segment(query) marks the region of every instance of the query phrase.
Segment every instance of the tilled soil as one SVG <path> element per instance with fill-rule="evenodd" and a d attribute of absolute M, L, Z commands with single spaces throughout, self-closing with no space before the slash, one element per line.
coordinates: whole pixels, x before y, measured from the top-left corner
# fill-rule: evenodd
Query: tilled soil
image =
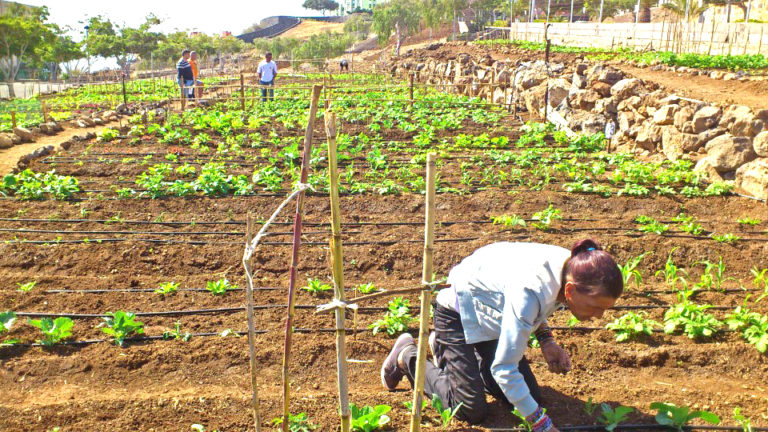
<path fill-rule="evenodd" d="M 241 264 L 246 215 L 250 212 L 260 221 L 269 216 L 282 198 L 257 196 L 233 198 L 100 199 L 96 196 L 73 202 L 0 200 L 2 218 L 0 237 L 0 310 L 98 315 L 117 310 L 141 312 L 199 311 L 195 314 L 141 316 L 147 336 L 157 336 L 179 324 L 182 333 L 220 333 L 226 329 L 247 330 L 242 289 L 218 296 L 200 290 L 207 282 L 225 277 L 241 288 L 246 285 Z M 733 289 L 741 284 L 752 289 L 750 268 L 768 268 L 768 245 L 764 224 L 743 229 L 736 219 L 747 216 L 768 221 L 768 207 L 747 198 L 601 197 L 563 193 L 557 186 L 540 191 L 506 191 L 494 188 L 469 195 L 438 194 L 435 269 L 439 277 L 478 247 L 497 241 L 534 241 L 568 246 L 585 236 L 595 238 L 622 263 L 644 252 L 652 252 L 639 265 L 645 279 L 639 287 L 631 283 L 618 306 L 649 305 L 649 318 L 661 321 L 665 308 L 677 298 L 654 272 L 662 267 L 673 247 L 675 263 L 689 269 L 692 280 L 698 280 L 702 267 L 696 261 L 724 259 L 728 292 L 701 291 L 693 300 L 731 308 L 743 303 L 748 292 Z M 246 430 L 252 425 L 247 337 L 199 336 L 188 340 L 128 342 L 121 348 L 105 342 L 47 348 L 22 346 L 0 348 L 0 431 L 47 431 L 58 426 L 64 431 L 187 431 L 192 423 L 203 423 L 207 430 Z M 654 423 L 648 404 L 660 400 L 714 411 L 731 424 L 730 414 L 737 405 L 759 426 L 768 424 L 768 359 L 734 333 L 724 332 L 709 341 L 693 341 L 682 335 L 657 335 L 619 344 L 609 330 L 556 330 L 556 338 L 572 356 L 574 370 L 565 376 L 549 373 L 537 348 L 527 353 L 543 390 L 548 410 L 558 425 L 595 423 L 583 410 L 586 400 L 634 406 L 633 423 Z M 421 280 L 424 196 L 414 194 L 346 196 L 341 199 L 346 287 L 372 282 L 380 289 L 417 287 Z M 256 316 L 259 395 L 264 426 L 282 411 L 281 377 L 293 205 L 288 207 L 254 255 Z M 337 429 L 334 321 L 331 314 L 316 314 L 313 307 L 331 300 L 330 294 L 317 296 L 298 290 L 291 368 L 292 412 L 304 412 L 325 431 Z M 394 340 L 366 328 L 383 315 L 386 297 L 364 302 L 356 320 L 347 317 L 351 400 L 359 405 L 391 404 L 391 430 L 406 430 L 410 418 L 402 403 L 412 398 L 404 382 L 396 392 L 386 392 L 379 382 L 378 371 Z M 314 194 L 306 198 L 306 225 L 298 270 L 301 286 L 308 277 L 330 282 L 328 197 Z M 732 246 L 702 239 L 637 233 L 633 218 L 642 213 L 668 222 L 682 210 L 698 218 L 706 230 L 736 233 L 745 238 Z M 491 216 L 514 213 L 526 218 L 550 204 L 562 210 L 563 219 L 546 232 L 530 227 L 513 230 L 489 223 Z M 57 165 L 57 172 L 100 178 L 105 187 L 122 176 L 132 180 L 139 171 L 134 165 Z M 451 430 L 485 430 L 518 425 L 508 406 L 489 397 L 493 408 L 486 422 L 474 428 L 457 421 Z M 72 340 L 103 339 L 99 317 L 76 318 Z M 33 342 L 40 334 L 21 317 L 5 338 Z M 153 289 L 168 280 L 180 283 L 180 291 L 168 296 L 123 290 Z M 60 156 L 83 157 L 83 152 L 108 149 L 95 143 L 77 143 Z M 456 182 L 456 161 L 446 161 L 440 178 Z M 626 311 L 619 309 L 583 326 L 601 327 Z M 570 314 L 558 311 L 551 324 L 564 327 Z M 28 293 L 17 292 L 17 285 L 33 280 L 38 284 Z M 768 301 L 750 307 L 768 314 Z M 434 411 L 427 410 L 427 422 L 436 425 Z M 721 320 L 728 310 L 712 310 Z M 418 305 L 417 295 L 410 294 L 411 305 Z M 48 169 L 41 160 L 32 169 Z M 47 230 L 51 232 L 23 232 L 19 229 Z M 94 294 L 77 290 L 107 290 Z"/>

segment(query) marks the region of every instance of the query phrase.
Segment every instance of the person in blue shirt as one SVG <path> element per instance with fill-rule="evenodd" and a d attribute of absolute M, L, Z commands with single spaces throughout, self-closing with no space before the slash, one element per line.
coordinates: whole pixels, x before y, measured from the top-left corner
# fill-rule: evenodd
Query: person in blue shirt
<path fill-rule="evenodd" d="M 572 369 L 568 353 L 556 343 L 547 324 L 547 318 L 560 307 L 566 307 L 580 321 L 602 317 L 604 311 L 612 307 L 623 292 L 623 280 L 621 272 L 613 258 L 591 239 L 578 241 L 570 250 L 553 245 L 501 242 L 480 248 L 450 271 L 448 279 L 449 286 L 438 293 L 434 310 L 434 330 L 429 339 L 434 362 L 426 365 L 424 391 L 431 398 L 434 394 L 453 409 L 461 404 L 456 417 L 473 424 L 481 423 L 487 416 L 486 392 L 498 399 L 511 403 L 532 427 L 534 432 L 558 431 L 541 405 L 542 400 L 539 386 L 524 355 L 531 335 L 537 338 L 550 370 L 559 373 L 566 373 Z M 412 384 L 415 377 L 417 347 L 412 336 L 406 333 L 400 336 L 381 367 L 382 384 L 392 392 L 405 376 Z"/>
<path fill-rule="evenodd" d="M 182 56 L 177 63 L 177 81 L 184 89 L 184 94 L 186 98 L 194 98 L 194 84 L 195 84 L 193 71 L 189 62 L 191 50 L 185 49 L 182 52 Z"/>
<path fill-rule="evenodd" d="M 277 65 L 272 59 L 272 53 L 268 51 L 265 55 L 265 60 L 259 63 L 257 70 L 257 74 L 259 79 L 259 83 L 262 87 L 261 90 L 262 102 L 266 102 L 267 98 L 267 93 L 269 93 L 269 100 L 273 100 L 274 96 L 274 81 L 277 76 Z"/>

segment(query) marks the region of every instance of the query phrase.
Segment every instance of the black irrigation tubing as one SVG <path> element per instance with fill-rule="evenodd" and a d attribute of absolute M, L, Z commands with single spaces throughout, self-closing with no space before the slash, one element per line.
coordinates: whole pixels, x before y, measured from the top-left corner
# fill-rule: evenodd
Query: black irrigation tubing
<path fill-rule="evenodd" d="M 2 240 L 7 244 L 39 244 L 44 245 L 67 244 L 95 244 L 125 242 L 141 242 L 167 244 L 211 245 L 238 245 L 242 246 L 243 242 L 222 242 L 174 240 L 164 239 L 122 238 L 105 238 L 101 239 L 89 239 L 67 240 L 62 239 L 44 240 Z M 386 246 L 401 243 L 423 243 L 423 239 L 403 239 L 405 240 L 382 241 L 371 241 L 345 242 L 344 246 L 382 245 Z M 476 240 L 480 238 L 456 238 L 454 239 L 435 239 L 435 243 L 446 242 L 460 242 Z M 261 242 L 260 245 L 284 246 L 293 245 L 293 242 Z M 328 246 L 328 242 L 302 242 L 303 245 L 312 246 Z"/>
<path fill-rule="evenodd" d="M 673 431 L 677 428 L 657 424 L 620 424 L 616 429 L 617 431 L 626 430 L 658 430 Z M 687 425 L 682 427 L 682 431 L 732 431 L 740 432 L 745 429 L 740 426 L 721 426 L 703 425 L 701 426 Z M 558 430 L 563 431 L 605 431 L 605 425 L 573 425 L 569 426 L 557 426 Z M 488 428 L 488 430 L 495 432 L 526 432 L 528 429 L 517 427 L 510 428 Z M 757 432 L 764 432 L 768 431 L 768 427 L 752 427 L 750 430 Z"/>
<path fill-rule="evenodd" d="M 0 222 L 21 222 L 44 223 L 93 223 L 116 224 L 181 225 L 246 225 L 246 221 L 153 221 L 125 220 L 117 221 L 110 219 L 51 219 L 29 218 L 0 218 Z M 402 226 L 406 225 L 423 226 L 424 221 L 405 221 L 401 222 L 342 222 L 342 226 L 366 226 L 370 225 L 375 226 Z M 460 221 L 436 221 L 435 224 L 446 226 L 464 224 L 492 224 L 491 220 L 476 220 Z M 320 226 L 330 227 L 330 222 L 308 222 L 304 221 L 303 226 L 322 227 Z M 591 222 L 600 221 L 600 219 L 584 218 L 563 218 L 562 221 L 576 221 Z M 293 225 L 295 222 L 282 222 L 276 221 L 271 225 Z M 533 219 L 525 219 L 529 222 Z"/>

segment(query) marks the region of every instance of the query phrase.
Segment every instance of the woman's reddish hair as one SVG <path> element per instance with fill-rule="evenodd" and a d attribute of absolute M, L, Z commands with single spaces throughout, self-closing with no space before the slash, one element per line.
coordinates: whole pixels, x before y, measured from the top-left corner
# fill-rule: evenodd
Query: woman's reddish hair
<path fill-rule="evenodd" d="M 617 299 L 622 295 L 624 287 L 622 273 L 614 259 L 606 252 L 592 239 L 583 239 L 575 243 L 571 249 L 571 257 L 567 259 L 563 267 L 562 274 L 563 285 L 568 275 L 579 290 L 583 292 L 594 292 Z"/>

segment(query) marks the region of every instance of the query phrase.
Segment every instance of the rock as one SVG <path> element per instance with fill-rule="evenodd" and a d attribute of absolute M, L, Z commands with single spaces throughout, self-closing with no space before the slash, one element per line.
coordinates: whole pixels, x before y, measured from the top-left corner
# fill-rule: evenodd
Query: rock
<path fill-rule="evenodd" d="M 569 94 L 569 103 L 572 107 L 587 111 L 591 111 L 595 107 L 595 102 L 600 99 L 600 95 L 593 90 L 589 89 L 585 90 L 577 90 Z"/>
<path fill-rule="evenodd" d="M 603 114 L 594 114 L 583 111 L 575 111 L 568 120 L 569 126 L 572 130 L 586 134 L 593 134 L 605 131 L 605 124 L 606 124 L 608 120 Z"/>
<path fill-rule="evenodd" d="M 617 82 L 611 87 L 610 92 L 611 95 L 618 100 L 623 100 L 629 98 L 629 97 L 647 93 L 647 91 L 643 85 L 642 81 L 636 78 L 630 78 L 628 79 L 623 79 Z"/>
<path fill-rule="evenodd" d="M 622 131 L 629 131 L 635 124 L 638 119 L 642 120 L 639 115 L 632 111 L 623 111 L 618 113 L 617 117 L 619 130 Z M 631 137 L 635 138 L 636 134 Z"/>
<path fill-rule="evenodd" d="M 755 136 L 753 140 L 753 149 L 758 156 L 763 157 L 768 157 L 768 131 L 763 131 Z"/>
<path fill-rule="evenodd" d="M 722 182 L 724 180 L 717 171 L 712 165 L 710 161 L 705 157 L 697 162 L 693 170 L 698 173 L 704 173 L 709 181 L 712 182 L 718 181 Z"/>
<path fill-rule="evenodd" d="M 86 128 L 90 126 L 83 120 L 81 119 L 76 121 L 76 125 L 81 128 Z"/>
<path fill-rule="evenodd" d="M 694 114 L 692 122 L 693 126 L 693 133 L 700 133 L 708 129 L 710 129 L 718 125 L 722 112 L 720 108 L 711 105 L 709 106 L 705 106 L 700 109 Z"/>
<path fill-rule="evenodd" d="M 743 165 L 736 170 L 735 181 L 736 186 L 740 188 L 752 196 L 763 199 L 768 199 L 768 158 L 760 158 L 747 163 Z"/>
<path fill-rule="evenodd" d="M 546 76 L 542 71 L 529 68 L 522 72 L 518 74 L 518 78 L 516 82 L 516 86 L 521 90 L 527 90 L 537 86 L 545 80 Z"/>
<path fill-rule="evenodd" d="M 639 96 L 632 96 L 628 98 L 619 102 L 617 106 L 618 111 L 627 111 L 631 109 L 636 109 L 641 106 L 642 102 L 643 102 L 643 98 Z"/>
<path fill-rule="evenodd" d="M 664 105 L 655 112 L 653 118 L 653 122 L 658 125 L 670 125 L 674 123 L 674 117 L 676 112 L 680 107 L 677 105 Z"/>
<path fill-rule="evenodd" d="M 699 140 L 698 135 L 681 133 L 673 126 L 668 126 L 663 129 L 662 136 L 662 151 L 668 159 L 674 161 L 681 158 L 684 154 L 698 150 L 704 144 Z"/>
<path fill-rule="evenodd" d="M 691 122 L 694 114 L 694 110 L 687 106 L 681 108 L 675 112 L 674 117 L 673 123 L 677 129 L 683 131 L 684 127 L 686 123 Z M 690 133 L 692 132 L 692 127 Z"/>
<path fill-rule="evenodd" d="M 589 66 L 589 64 L 587 63 L 579 63 L 576 65 L 576 69 L 575 73 L 581 76 L 583 76 L 587 70 Z"/>
<path fill-rule="evenodd" d="M 606 83 L 601 82 L 597 82 L 593 84 L 592 83 L 591 88 L 603 97 L 610 97 L 611 95 L 611 85 Z"/>
<path fill-rule="evenodd" d="M 443 44 L 441 43 L 431 43 L 425 48 L 428 50 L 436 50 L 443 46 Z"/>
<path fill-rule="evenodd" d="M 559 78 L 560 79 L 550 80 L 549 85 L 549 105 L 552 107 L 557 107 L 563 100 L 567 98 L 569 91 L 570 84 L 565 79 Z"/>
<path fill-rule="evenodd" d="M 753 137 L 762 131 L 764 127 L 764 122 L 753 114 L 749 107 L 741 105 L 734 105 L 727 108 L 724 112 L 720 122 L 721 125 L 729 129 L 734 136 L 744 136 Z"/>
<path fill-rule="evenodd" d="M 104 124 L 104 121 L 100 118 L 97 117 L 93 119 L 93 121 L 95 124 L 96 125 L 100 125 Z"/>
<path fill-rule="evenodd" d="M 470 55 L 465 53 L 462 53 L 458 54 L 457 59 L 462 65 L 466 65 L 470 64 L 472 59 Z"/>
<path fill-rule="evenodd" d="M 605 83 L 612 86 L 624 78 L 624 73 L 611 67 L 606 67 L 601 65 L 597 65 L 591 69 L 587 74 L 589 84 L 592 85 L 597 82 Z"/>
<path fill-rule="evenodd" d="M 768 124 L 768 109 L 761 109 L 763 110 L 758 110 L 755 114 L 756 117 L 764 122 L 764 123 Z"/>
<path fill-rule="evenodd" d="M 73 144 L 73 142 L 68 140 L 61 143 L 60 142 L 60 147 L 65 150 L 68 150 Z"/>
<path fill-rule="evenodd" d="M 580 89 L 584 89 L 587 85 L 587 80 L 585 79 L 587 78 L 582 75 L 575 73 L 574 72 L 572 79 L 572 85 Z"/>
<path fill-rule="evenodd" d="M 662 127 L 647 121 L 641 125 L 636 138 L 637 144 L 644 149 L 651 151 L 655 150 L 656 144 L 660 143 L 662 139 L 662 135 L 663 131 Z"/>
<path fill-rule="evenodd" d="M 721 173 L 733 170 L 757 157 L 752 147 L 750 139 L 746 137 L 735 137 L 729 134 L 725 134 L 717 137 L 709 141 L 706 145 L 707 157 L 717 171 Z"/>
<path fill-rule="evenodd" d="M 127 105 L 124 103 L 120 103 L 122 104 L 117 105 L 115 109 L 116 112 L 121 113 L 126 112 L 127 110 Z M 423 65 L 422 63 L 422 67 L 423 69 Z M 418 67 L 417 70 L 419 70 Z"/>
<path fill-rule="evenodd" d="M 13 139 L 8 135 L 10 134 L 0 134 L 0 149 L 6 149 L 12 147 L 14 144 Z"/>
<path fill-rule="evenodd" d="M 34 141 L 34 136 L 32 132 L 28 129 L 21 127 L 17 127 L 13 129 L 13 133 L 20 137 L 22 141 L 30 142 Z"/>
<path fill-rule="evenodd" d="M 617 104 L 614 98 L 610 97 L 611 98 L 606 98 L 597 100 L 594 107 L 592 111 L 596 113 L 604 113 L 617 114 Z"/>

